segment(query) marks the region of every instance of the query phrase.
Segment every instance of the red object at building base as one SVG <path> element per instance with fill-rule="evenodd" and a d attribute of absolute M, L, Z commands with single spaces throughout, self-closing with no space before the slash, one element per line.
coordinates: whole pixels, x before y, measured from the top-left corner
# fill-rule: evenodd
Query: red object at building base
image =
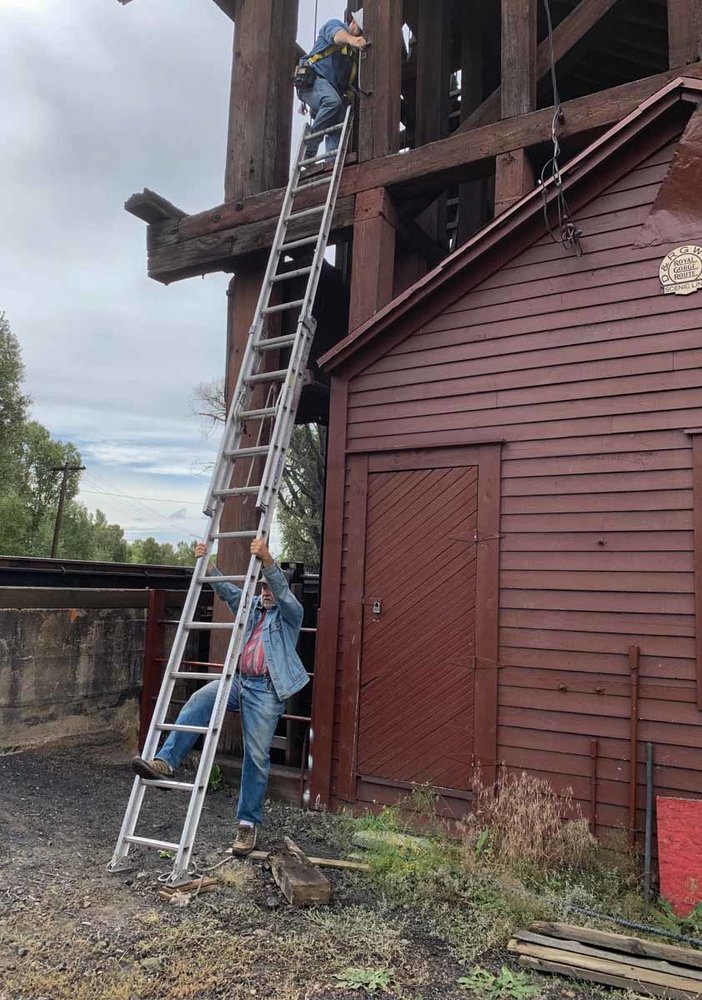
<path fill-rule="evenodd" d="M 702 900 L 702 800 L 658 797 L 656 801 L 660 884 L 660 894 L 671 904 L 677 916 L 686 917 Z"/>

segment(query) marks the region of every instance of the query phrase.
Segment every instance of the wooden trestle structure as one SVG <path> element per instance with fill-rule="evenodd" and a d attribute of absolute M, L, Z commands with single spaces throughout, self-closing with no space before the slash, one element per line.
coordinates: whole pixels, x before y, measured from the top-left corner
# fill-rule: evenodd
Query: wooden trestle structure
<path fill-rule="evenodd" d="M 364 33 L 373 44 L 364 58 L 354 146 L 343 176 L 331 240 L 336 244 L 336 267 L 328 266 L 320 284 L 317 338 L 313 350 L 309 387 L 303 398 L 301 419 L 326 421 L 329 387 L 315 361 L 440 262 L 449 253 L 532 190 L 552 152 L 553 95 L 551 81 L 551 51 L 543 0 L 364 0 Z M 148 275 L 164 283 L 220 271 L 232 273 L 227 306 L 227 386 L 233 387 L 254 310 L 287 179 L 294 107 L 291 74 L 299 50 L 296 43 L 298 0 L 215 0 L 234 25 L 234 53 L 223 203 L 189 216 L 149 189 L 128 199 L 126 209 L 147 223 Z M 702 16 L 699 0 L 549 0 L 554 26 L 552 45 L 562 106 L 560 125 L 561 165 L 675 77 L 702 77 Z M 233 544 L 220 550 L 219 567 L 231 573 L 238 556 Z M 307 199 L 312 206 L 320 196 L 311 189 Z M 226 529 L 251 527 L 228 522 Z"/>

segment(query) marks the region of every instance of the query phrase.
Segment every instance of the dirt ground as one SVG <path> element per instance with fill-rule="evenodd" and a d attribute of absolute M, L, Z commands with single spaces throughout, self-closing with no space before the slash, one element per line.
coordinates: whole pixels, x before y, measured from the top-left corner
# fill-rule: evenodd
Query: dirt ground
<path fill-rule="evenodd" d="M 107 738 L 78 746 L 59 745 L 0 757 L 0 1000 L 140 1000 L 179 997 L 201 1000 L 270 996 L 280 1000 L 340 1000 L 367 995 L 362 989 L 352 991 L 334 977 L 351 968 L 385 970 L 391 976 L 384 992 L 414 1000 L 472 997 L 457 982 L 467 971 L 439 935 L 429 933 L 410 907 L 392 905 L 362 874 L 327 870 L 332 884 L 332 906 L 293 910 L 281 898 L 265 865 L 233 860 L 217 870 L 222 885 L 182 907 L 158 899 L 158 876 L 171 868 L 155 851 L 134 850 L 135 870 L 115 876 L 106 872 L 132 781 L 128 752 Z M 339 819 L 269 802 L 259 847 L 274 848 L 286 833 L 311 854 L 338 856 L 342 848 Z M 208 794 L 198 837 L 197 863 L 204 869 L 221 861 L 232 839 L 236 788 Z M 152 792 L 138 832 L 164 839 L 176 839 L 184 808 L 183 795 Z M 550 980 L 540 996 L 590 998 L 597 993 Z M 499 968 L 506 955 L 490 956 L 493 967 Z"/>

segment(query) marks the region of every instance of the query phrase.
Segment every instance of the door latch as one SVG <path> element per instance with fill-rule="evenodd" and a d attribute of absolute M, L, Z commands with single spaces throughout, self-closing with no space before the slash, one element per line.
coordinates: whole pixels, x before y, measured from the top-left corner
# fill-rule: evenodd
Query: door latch
<path fill-rule="evenodd" d="M 381 615 L 381 607 L 382 603 L 379 599 L 373 602 L 372 610 L 374 615 Z"/>

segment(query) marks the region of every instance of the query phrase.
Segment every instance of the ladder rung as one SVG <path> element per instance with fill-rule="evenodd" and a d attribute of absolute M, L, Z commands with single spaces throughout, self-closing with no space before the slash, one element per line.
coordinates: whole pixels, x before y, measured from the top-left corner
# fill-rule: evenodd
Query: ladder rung
<path fill-rule="evenodd" d="M 339 131 L 343 128 L 343 122 L 319 131 L 310 133 L 303 138 L 306 143 L 310 140 L 325 136 L 334 132 Z"/>
<path fill-rule="evenodd" d="M 205 575 L 198 578 L 198 583 L 227 582 L 243 582 L 246 580 L 246 576 L 242 575 Z"/>
<path fill-rule="evenodd" d="M 293 213 L 289 216 L 289 222 L 323 212 L 326 206 L 323 203 L 322 205 L 316 206 Z"/>
<path fill-rule="evenodd" d="M 241 421 L 252 419 L 262 419 L 275 416 L 277 413 L 277 407 L 269 407 L 265 408 L 240 411 L 238 416 Z"/>
<path fill-rule="evenodd" d="M 308 180 L 304 176 L 299 179 L 303 182 L 293 188 L 293 192 L 297 194 L 323 185 L 328 186 L 331 182 L 333 175 L 330 170 L 320 176 L 314 175 Z"/>
<path fill-rule="evenodd" d="M 234 623 L 224 622 L 226 623 L 202 622 L 192 622 L 184 625 L 185 629 L 196 631 L 230 630 L 234 628 Z"/>
<path fill-rule="evenodd" d="M 287 377 L 288 369 L 260 373 L 248 376 L 245 380 L 246 384 L 259 383 L 269 381 L 282 381 Z"/>
<path fill-rule="evenodd" d="M 277 337 L 273 337 L 255 341 L 253 345 L 254 348 L 261 351 L 272 350 L 280 347 L 291 346 L 295 341 L 297 335 L 294 334 Z"/>
<path fill-rule="evenodd" d="M 170 674 L 171 677 L 179 679 L 198 680 L 216 680 L 220 674 L 215 673 L 197 672 L 175 671 Z"/>
<path fill-rule="evenodd" d="M 283 253 L 293 249 L 317 243 L 318 235 L 314 235 L 314 236 L 302 238 L 286 243 L 282 244 L 280 248 L 280 252 Z"/>
<path fill-rule="evenodd" d="M 230 458 L 249 457 L 267 455 L 269 449 L 267 445 L 262 445 L 260 446 L 238 448 L 224 451 L 224 455 Z"/>
<path fill-rule="evenodd" d="M 256 538 L 259 533 L 255 530 L 241 530 L 243 531 L 219 532 L 215 533 L 213 537 L 218 539 L 225 538 L 233 538 L 237 539 L 246 538 Z"/>
<path fill-rule="evenodd" d="M 155 727 L 158 731 L 169 732 L 195 733 L 200 734 L 206 734 L 208 731 L 208 727 L 186 725 L 174 723 L 173 724 L 165 723 L 155 725 Z"/>
<path fill-rule="evenodd" d="M 335 159 L 337 155 L 337 150 L 333 150 L 331 151 L 326 151 L 322 154 L 318 154 L 310 158 L 303 158 L 299 163 L 300 167 L 325 161 L 331 159 Z"/>
<path fill-rule="evenodd" d="M 262 309 L 262 313 L 266 315 L 271 314 L 298 309 L 303 305 L 305 299 L 301 299 L 266 307 L 267 308 Z"/>
<path fill-rule="evenodd" d="M 260 486 L 248 486 L 244 487 L 237 487 L 212 491 L 214 496 L 220 498 L 243 495 L 251 495 L 256 494 L 260 491 Z"/>
<path fill-rule="evenodd" d="M 178 850 L 180 845 L 177 843 L 157 840 L 139 836 L 134 835 L 123 838 L 129 843 L 136 844 L 148 847 L 176 851 Z"/>
<path fill-rule="evenodd" d="M 308 266 L 274 275 L 271 281 L 276 283 L 292 279 L 309 274 L 312 270 L 312 266 Z"/>
<path fill-rule="evenodd" d="M 142 784 L 152 787 L 156 787 L 184 791 L 190 791 L 196 787 L 194 783 L 174 781 L 163 779 L 142 779 Z"/>

